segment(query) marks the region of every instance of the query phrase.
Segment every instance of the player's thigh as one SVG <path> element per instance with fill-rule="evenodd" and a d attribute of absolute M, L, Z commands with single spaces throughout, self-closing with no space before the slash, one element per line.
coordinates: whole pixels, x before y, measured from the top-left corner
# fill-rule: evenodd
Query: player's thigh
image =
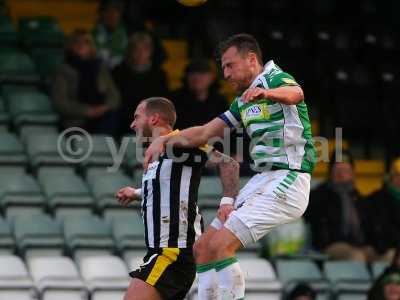
<path fill-rule="evenodd" d="M 220 259 L 234 254 L 237 250 L 243 246 L 242 243 L 236 235 L 232 231 L 225 227 L 217 231 L 213 236 L 211 240 L 209 245 L 210 245 L 209 249 L 212 254 L 218 259 Z"/>
<path fill-rule="evenodd" d="M 213 258 L 209 250 L 208 250 L 210 242 L 212 238 L 218 230 L 213 226 L 210 225 L 206 230 L 195 243 L 193 247 L 194 254 L 196 261 L 197 264 L 201 264 L 208 263 L 213 260 Z"/>
<path fill-rule="evenodd" d="M 137 278 L 133 278 L 135 279 L 132 279 L 124 297 L 124 300 L 162 300 L 162 299 L 159 293 L 156 289 L 156 288 Z"/>

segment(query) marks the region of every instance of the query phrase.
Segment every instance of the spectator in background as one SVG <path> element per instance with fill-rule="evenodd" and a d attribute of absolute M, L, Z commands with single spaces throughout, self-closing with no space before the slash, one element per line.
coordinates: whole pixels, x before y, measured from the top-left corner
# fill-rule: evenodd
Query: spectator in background
<path fill-rule="evenodd" d="M 207 123 L 215 117 L 228 109 L 228 104 L 225 98 L 219 94 L 215 86 L 215 76 L 211 68 L 210 63 L 206 60 L 195 60 L 188 65 L 185 72 L 184 85 L 182 88 L 173 93 L 172 98 L 177 109 L 178 118 L 176 127 L 182 129 Z"/>
<path fill-rule="evenodd" d="M 375 259 L 392 261 L 395 251 L 395 247 L 400 244 L 400 157 L 392 163 L 388 180 L 385 185 L 381 189 L 370 196 L 366 199 L 367 215 L 364 227 L 368 241 L 375 250 Z"/>
<path fill-rule="evenodd" d="M 128 39 L 126 30 L 121 21 L 122 4 L 118 2 L 111 2 L 102 6 L 101 5 L 100 18 L 92 32 L 100 57 L 108 66 L 110 68 L 114 67 L 122 61 L 127 45 Z"/>
<path fill-rule="evenodd" d="M 398 247 L 395 254 L 391 265 L 385 269 L 383 273 L 380 275 L 371 288 L 368 293 L 368 300 L 400 300 L 400 247 Z"/>
<path fill-rule="evenodd" d="M 119 94 L 115 86 L 107 68 L 96 56 L 96 49 L 91 35 L 84 30 L 78 29 L 72 33 L 69 39 L 65 55 L 65 60 L 56 73 L 52 94 L 55 105 L 61 116 L 64 127 L 78 126 L 83 128 L 91 133 L 97 133 L 114 134 L 117 124 L 117 114 L 116 110 L 119 104 Z"/>
<path fill-rule="evenodd" d="M 347 152 L 343 152 L 342 158 L 342 162 L 335 162 L 334 156 L 331 160 L 329 180 L 318 187 L 310 193 L 310 203 L 305 215 L 306 219 L 311 225 L 312 239 L 313 246 L 318 250 L 328 254 L 331 258 L 336 259 L 366 261 L 369 259 L 370 248 L 364 246 L 364 234 L 362 225 L 363 217 L 362 199 L 355 187 L 354 183 L 353 162 L 351 155 Z"/>
<path fill-rule="evenodd" d="M 316 298 L 316 293 L 308 284 L 304 283 L 298 283 L 289 294 L 286 299 L 289 300 L 315 300 Z"/>
<path fill-rule="evenodd" d="M 120 135 L 132 133 L 127 124 L 129 124 L 133 113 L 132 109 L 137 106 L 142 99 L 154 96 L 162 96 L 167 93 L 166 78 L 165 72 L 158 68 L 154 68 L 152 60 L 153 56 L 153 44 L 151 36 L 147 33 L 143 32 L 136 32 L 129 39 L 128 47 L 123 61 L 113 71 L 113 77 L 121 94 L 122 102 L 120 113 L 120 127 L 119 131 Z"/>

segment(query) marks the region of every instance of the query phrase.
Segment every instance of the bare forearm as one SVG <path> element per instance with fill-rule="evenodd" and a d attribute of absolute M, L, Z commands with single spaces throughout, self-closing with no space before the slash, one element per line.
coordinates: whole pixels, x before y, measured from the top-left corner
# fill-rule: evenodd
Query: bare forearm
<path fill-rule="evenodd" d="M 166 144 L 173 144 L 174 146 L 181 147 L 186 147 L 190 148 L 193 147 L 197 147 L 206 144 L 208 138 L 204 136 L 204 131 L 202 127 L 203 126 L 195 126 L 197 127 L 193 127 L 182 130 L 175 134 L 167 136 L 166 139 Z"/>
<path fill-rule="evenodd" d="M 229 197 L 235 198 L 237 196 L 239 188 L 239 175 L 240 167 L 239 163 L 232 158 L 228 156 L 217 151 L 213 151 L 212 156 L 213 156 L 210 161 L 209 165 L 216 165 L 218 169 L 220 178 L 222 184 L 223 190 L 223 195 Z"/>
<path fill-rule="evenodd" d="M 285 87 L 280 87 L 272 89 L 266 90 L 265 91 L 265 98 L 284 104 L 289 105 L 295 105 L 304 100 L 304 94 L 302 90 L 299 86 L 283 86 Z"/>

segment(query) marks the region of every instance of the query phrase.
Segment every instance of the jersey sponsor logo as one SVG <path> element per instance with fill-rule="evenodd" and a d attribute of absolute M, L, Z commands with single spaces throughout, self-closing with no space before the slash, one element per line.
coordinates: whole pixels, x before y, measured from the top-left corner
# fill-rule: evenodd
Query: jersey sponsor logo
<path fill-rule="evenodd" d="M 282 78 L 282 81 L 286 83 L 287 84 L 293 84 L 297 85 L 297 82 L 295 80 L 288 78 Z"/>
<path fill-rule="evenodd" d="M 268 105 L 265 103 L 261 103 L 259 104 L 255 104 L 250 106 L 246 108 L 241 111 L 241 117 L 243 122 L 246 127 L 250 121 L 259 121 L 268 120 L 270 116 L 269 110 L 268 109 Z"/>

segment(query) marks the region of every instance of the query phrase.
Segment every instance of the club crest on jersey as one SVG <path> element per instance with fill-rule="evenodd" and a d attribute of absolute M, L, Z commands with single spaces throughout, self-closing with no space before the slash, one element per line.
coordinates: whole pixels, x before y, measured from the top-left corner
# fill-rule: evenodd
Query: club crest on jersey
<path fill-rule="evenodd" d="M 244 124 L 246 126 L 251 122 L 253 121 L 257 122 L 259 121 L 268 120 L 270 116 L 267 103 L 257 103 L 246 108 L 241 111 L 241 117 Z"/>

